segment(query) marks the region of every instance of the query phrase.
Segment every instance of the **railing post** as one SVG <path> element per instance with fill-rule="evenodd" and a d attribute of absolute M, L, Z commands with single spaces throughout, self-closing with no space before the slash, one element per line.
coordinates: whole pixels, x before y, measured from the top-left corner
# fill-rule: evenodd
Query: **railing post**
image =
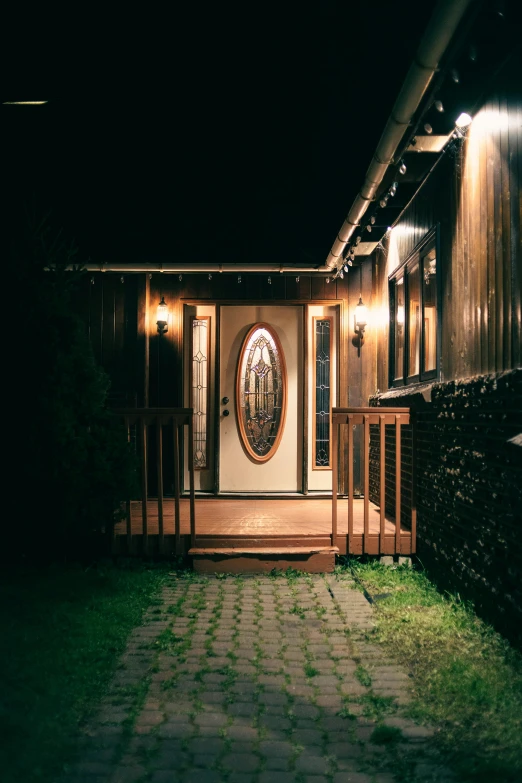
<path fill-rule="evenodd" d="M 348 459 L 347 463 L 348 469 L 348 554 L 353 554 L 354 517 L 353 498 L 353 428 L 353 414 L 348 414 Z"/>
<path fill-rule="evenodd" d="M 191 548 L 195 547 L 196 538 L 195 517 L 195 492 L 194 469 L 194 460 L 192 454 L 192 449 L 194 441 L 193 430 L 193 409 L 190 409 L 189 424 L 189 444 L 188 451 L 189 459 L 188 459 L 190 495 L 190 520 L 191 542 Z"/>
<path fill-rule="evenodd" d="M 139 417 L 140 426 L 141 464 L 142 506 L 142 549 L 145 556 L 148 552 L 148 513 L 147 504 L 148 500 L 147 457 L 147 422 L 145 414 Z"/>
<path fill-rule="evenodd" d="M 416 534 L 417 512 L 416 506 L 417 500 L 417 471 L 416 448 L 417 426 L 417 415 L 415 411 L 412 411 L 412 415 L 410 418 L 412 437 L 412 442 L 411 446 L 412 452 L 412 477 L 411 500 L 411 552 L 413 555 L 416 551 Z"/>
<path fill-rule="evenodd" d="M 396 484 L 395 489 L 396 493 L 395 504 L 395 551 L 400 554 L 401 530 L 401 445 L 401 416 L 396 414 L 395 417 L 395 429 L 396 443 L 395 454 L 396 476 Z"/>
<path fill-rule="evenodd" d="M 180 528 L 180 470 L 179 447 L 180 440 L 179 435 L 178 422 L 175 415 L 172 420 L 173 424 L 174 473 L 174 513 L 175 535 L 175 547 L 176 555 L 180 557 L 181 551 Z"/>
<path fill-rule="evenodd" d="M 126 504 L 126 525 L 127 547 L 127 555 L 130 555 L 132 551 L 132 529 L 131 506 L 131 497 L 127 495 Z M 130 432 L 130 423 L 128 417 L 124 417 L 124 420 L 127 433 L 127 442 L 130 446 L 131 439 Z"/>
<path fill-rule="evenodd" d="M 157 413 L 156 418 L 157 459 L 157 481 L 158 503 L 158 528 L 159 536 L 158 549 L 160 556 L 163 552 L 164 544 L 164 509 L 163 486 L 163 469 L 162 428 L 162 423 L 161 416 Z"/>
<path fill-rule="evenodd" d="M 339 423 L 332 417 L 332 503 L 332 520 L 331 543 L 332 547 L 336 547 L 337 533 L 337 502 L 338 480 L 338 435 Z"/>
<path fill-rule="evenodd" d="M 384 555 L 385 543 L 385 416 L 381 414 L 379 417 L 380 453 L 379 465 L 380 469 L 380 529 L 379 552 Z"/>
<path fill-rule="evenodd" d="M 363 414 L 363 425 L 364 429 L 363 438 L 364 481 L 363 491 L 364 493 L 364 523 L 363 546 L 363 553 L 366 553 L 368 549 L 369 537 L 369 414 Z"/>

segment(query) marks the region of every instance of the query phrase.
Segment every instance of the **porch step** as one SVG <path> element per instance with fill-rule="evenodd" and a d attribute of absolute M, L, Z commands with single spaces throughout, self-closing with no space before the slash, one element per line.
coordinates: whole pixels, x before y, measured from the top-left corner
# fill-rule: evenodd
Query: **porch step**
<path fill-rule="evenodd" d="M 284 570 L 291 568 L 311 573 L 332 573 L 335 565 L 335 555 L 339 553 L 338 547 L 326 546 L 304 547 L 300 546 L 290 547 L 251 547 L 247 546 L 229 547 L 214 547 L 192 547 L 188 553 L 193 559 L 194 570 L 199 573 L 231 573 L 235 574 L 252 573 L 267 573 L 273 570 Z"/>

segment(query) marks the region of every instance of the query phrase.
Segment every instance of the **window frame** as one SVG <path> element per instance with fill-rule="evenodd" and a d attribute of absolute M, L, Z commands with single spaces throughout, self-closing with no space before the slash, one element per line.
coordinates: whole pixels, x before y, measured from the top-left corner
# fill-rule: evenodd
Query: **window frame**
<path fill-rule="evenodd" d="M 389 304 L 389 388 L 407 386 L 432 380 L 437 380 L 440 376 L 440 354 L 442 315 L 441 310 L 441 268 L 439 231 L 437 226 L 428 233 L 409 255 L 393 272 L 388 278 Z M 436 266 L 436 311 L 435 368 L 427 371 L 423 370 L 425 359 L 425 332 L 424 328 L 425 298 L 423 279 L 423 265 L 424 259 L 433 249 L 435 250 Z M 410 347 L 410 298 L 409 277 L 411 272 L 416 266 L 419 271 L 419 299 L 421 316 L 419 326 L 419 344 L 418 359 L 419 373 L 409 376 Z M 398 378 L 395 363 L 396 323 L 396 295 L 397 281 L 402 278 L 404 287 L 404 336 L 402 376 Z"/>

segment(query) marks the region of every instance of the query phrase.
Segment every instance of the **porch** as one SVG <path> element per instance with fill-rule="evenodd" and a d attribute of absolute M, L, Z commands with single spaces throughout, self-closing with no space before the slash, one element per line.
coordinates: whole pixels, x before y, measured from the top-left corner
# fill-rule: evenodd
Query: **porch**
<path fill-rule="evenodd" d="M 195 499 L 195 513 L 197 521 L 197 548 L 211 548 L 220 549 L 317 547 L 324 548 L 331 546 L 332 500 L 309 498 L 262 499 L 209 497 Z M 353 529 L 350 534 L 348 522 L 348 498 L 340 498 L 338 502 L 338 524 L 336 545 L 339 554 L 412 554 L 411 530 L 401 529 L 399 535 L 394 521 L 385 515 L 384 536 L 380 535 L 380 508 L 370 501 L 367 533 L 364 524 L 364 498 L 353 499 Z M 160 548 L 158 498 L 150 498 L 147 503 L 148 535 L 148 553 L 153 554 L 176 555 L 175 502 L 173 498 L 163 499 L 163 539 Z M 141 501 L 131 501 L 130 508 L 131 538 L 130 549 L 126 522 L 122 521 L 116 526 L 114 548 L 116 553 L 140 554 L 143 550 L 143 510 Z M 180 554 L 187 554 L 191 547 L 190 514 L 190 498 L 180 498 Z"/>
<path fill-rule="evenodd" d="M 188 443 L 192 442 L 192 409 L 129 409 L 117 411 L 125 418 L 129 440 L 132 426 L 136 426 L 142 472 L 142 500 L 128 500 L 124 505 L 125 519 L 115 527 L 114 553 L 131 555 L 192 556 L 195 569 L 202 571 L 241 571 L 283 569 L 292 566 L 311 571 L 332 571 L 336 554 L 396 554 L 409 555 L 415 552 L 415 504 L 412 492 L 407 523 L 401 508 L 402 489 L 401 434 L 403 425 L 409 424 L 409 410 L 404 408 L 380 410 L 362 408 L 358 409 L 334 409 L 332 416 L 332 471 L 334 486 L 339 485 L 339 452 L 346 451 L 346 496 L 321 497 L 196 497 L 194 489 L 194 468 L 189 466 L 190 493 L 186 497 L 180 492 L 184 429 Z M 165 426 L 171 427 L 174 444 L 174 498 L 165 497 L 163 491 L 163 441 Z M 152 425 L 155 431 L 158 486 L 161 490 L 157 497 L 148 497 L 147 488 L 148 465 L 147 431 Z M 362 429 L 363 498 L 354 496 L 353 474 L 355 431 L 358 426 Z M 387 501 L 386 478 L 390 461 L 401 467 L 393 476 L 394 502 L 392 514 Z M 392 459 L 386 437 L 387 426 L 394 430 Z M 371 431 L 374 431 L 373 462 L 371 458 Z M 370 478 L 372 463 L 374 488 L 372 493 Z"/>

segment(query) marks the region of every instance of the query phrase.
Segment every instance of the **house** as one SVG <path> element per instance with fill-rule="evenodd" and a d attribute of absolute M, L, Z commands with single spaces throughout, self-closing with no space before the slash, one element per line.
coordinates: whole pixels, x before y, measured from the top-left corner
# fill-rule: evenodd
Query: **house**
<path fill-rule="evenodd" d="M 522 430 L 520 185 L 521 95 L 522 74 L 515 3 L 439 2 L 359 191 L 325 262 L 302 266 L 187 264 L 91 265 L 77 303 L 85 317 L 94 351 L 112 378 L 114 402 L 143 433 L 142 477 L 154 505 L 138 501 L 125 529 L 129 547 L 139 520 L 146 542 L 151 514 L 162 539 L 168 497 L 172 515 L 193 483 L 197 520 L 206 519 L 206 548 L 193 534 L 190 543 L 196 556 L 210 550 L 222 559 L 239 546 L 233 532 L 241 528 L 246 556 L 263 549 L 266 563 L 290 562 L 307 539 L 308 552 L 331 566 L 334 552 L 417 554 L 439 577 L 507 627 L 521 627 L 521 457 L 517 437 Z M 280 516 L 272 525 L 264 501 L 292 499 L 293 523 L 282 532 Z M 331 507 L 332 475 L 340 500 L 333 528 L 313 526 L 321 515 L 319 502 Z M 172 424 L 175 408 L 187 428 L 186 408 L 195 409 L 190 432 L 177 446 L 176 426 L 164 435 L 161 422 Z M 230 504 L 220 523 L 215 498 Z M 240 523 L 250 513 L 248 532 Z"/>

